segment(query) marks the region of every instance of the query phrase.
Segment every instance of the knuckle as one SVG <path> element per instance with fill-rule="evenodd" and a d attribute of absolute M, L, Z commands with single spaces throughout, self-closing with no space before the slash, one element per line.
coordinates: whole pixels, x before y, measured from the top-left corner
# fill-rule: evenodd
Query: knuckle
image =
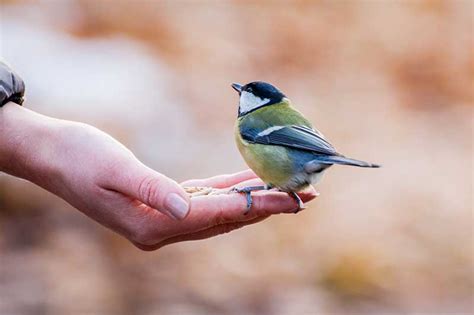
<path fill-rule="evenodd" d="M 252 202 L 253 200 L 251 211 L 254 211 L 255 214 L 264 214 L 266 211 L 266 206 L 265 198 L 259 195 L 253 195 L 252 198 Z"/>
<path fill-rule="evenodd" d="M 141 200 L 145 203 L 149 205 L 153 205 L 157 200 L 160 200 L 161 194 L 160 187 L 162 183 L 161 179 L 155 176 L 145 176 L 140 182 L 138 186 L 138 194 Z"/>

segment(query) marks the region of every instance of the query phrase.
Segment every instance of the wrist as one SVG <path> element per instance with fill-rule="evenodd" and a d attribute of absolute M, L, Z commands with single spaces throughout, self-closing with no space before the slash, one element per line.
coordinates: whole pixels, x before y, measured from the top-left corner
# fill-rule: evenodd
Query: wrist
<path fill-rule="evenodd" d="M 45 162 L 51 159 L 54 143 L 53 139 L 54 135 L 53 129 L 55 120 L 34 112 L 11 102 L 4 105 L 0 110 L 0 171 L 35 182 L 37 182 L 38 177 L 53 171 L 50 164 Z"/>

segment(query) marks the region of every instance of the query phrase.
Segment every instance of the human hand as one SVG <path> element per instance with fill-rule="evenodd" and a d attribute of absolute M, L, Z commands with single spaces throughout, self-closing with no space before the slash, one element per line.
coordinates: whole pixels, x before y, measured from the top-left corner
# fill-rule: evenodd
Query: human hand
<path fill-rule="evenodd" d="M 274 214 L 287 213 L 294 213 L 298 206 L 295 200 L 286 193 L 274 191 L 260 191 L 252 193 L 253 203 L 251 210 L 247 213 L 247 201 L 244 195 L 237 193 L 227 193 L 234 187 L 242 188 L 242 187 L 263 185 L 262 181 L 250 170 L 247 170 L 233 174 L 216 176 L 206 179 L 187 180 L 181 184 L 185 187 L 213 187 L 221 190 L 221 194 L 199 196 L 191 198 L 191 209 L 187 218 L 181 221 L 173 221 L 156 212 L 151 212 L 152 217 L 143 224 L 150 227 L 144 238 L 145 242 L 134 244 L 144 250 L 154 250 L 169 244 L 185 241 L 204 239 L 226 233 L 239 228 L 259 222 Z M 316 191 L 311 188 L 298 194 L 304 202 L 310 201 L 316 197 Z"/>
<path fill-rule="evenodd" d="M 153 250 L 168 244 L 188 240 L 207 238 L 260 221 L 273 214 L 296 210 L 296 202 L 285 193 L 275 192 L 258 192 L 254 194 L 254 204 L 249 214 L 245 216 L 246 202 L 245 196 L 238 194 L 230 194 L 203 196 L 190 199 L 181 186 L 171 179 L 145 166 L 126 148 L 113 138 L 101 131 L 88 125 L 49 118 L 12 104 L 7 104 L 2 110 L 2 129 L 13 143 L 4 143 L 0 147 L 14 147 L 13 153 L 4 154 L 3 169 L 11 174 L 25 178 L 56 194 L 93 219 L 127 238 L 138 247 L 145 250 Z M 205 180 L 193 180 L 182 184 L 193 186 L 210 186 L 218 188 L 226 188 L 234 186 L 255 185 L 258 180 L 251 170 L 235 174 L 219 176 Z M 315 197 L 315 191 L 309 191 L 301 195 L 305 202 Z"/>

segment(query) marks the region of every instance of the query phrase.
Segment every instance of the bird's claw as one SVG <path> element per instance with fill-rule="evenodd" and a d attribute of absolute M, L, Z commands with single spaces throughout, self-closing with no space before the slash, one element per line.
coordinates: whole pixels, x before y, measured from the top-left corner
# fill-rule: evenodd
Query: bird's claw
<path fill-rule="evenodd" d="M 244 215 L 247 215 L 250 211 L 253 203 L 253 199 L 251 195 L 251 187 L 239 188 L 235 187 L 230 190 L 230 192 L 245 194 L 247 203 L 246 208 L 245 212 L 244 210 Z"/>
<path fill-rule="evenodd" d="M 247 204 L 246 209 L 244 212 L 244 215 L 247 215 L 250 211 L 253 204 L 253 199 L 250 192 L 254 191 L 265 190 L 267 186 L 249 186 L 251 187 L 247 187 L 239 188 L 235 187 L 230 190 L 230 192 L 243 193 L 246 195 Z"/>
<path fill-rule="evenodd" d="M 294 192 L 290 192 L 288 193 L 297 203 L 297 208 L 294 213 L 296 214 L 297 213 L 302 210 L 306 208 L 303 202 L 299 196 Z"/>

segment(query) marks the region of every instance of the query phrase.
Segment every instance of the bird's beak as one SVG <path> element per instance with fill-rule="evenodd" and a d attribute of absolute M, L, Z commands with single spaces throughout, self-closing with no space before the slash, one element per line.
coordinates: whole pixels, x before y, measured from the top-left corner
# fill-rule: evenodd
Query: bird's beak
<path fill-rule="evenodd" d="M 237 83 L 234 83 L 230 86 L 232 86 L 232 88 L 236 90 L 239 94 L 240 96 L 242 89 L 242 85 L 241 85 Z"/>

